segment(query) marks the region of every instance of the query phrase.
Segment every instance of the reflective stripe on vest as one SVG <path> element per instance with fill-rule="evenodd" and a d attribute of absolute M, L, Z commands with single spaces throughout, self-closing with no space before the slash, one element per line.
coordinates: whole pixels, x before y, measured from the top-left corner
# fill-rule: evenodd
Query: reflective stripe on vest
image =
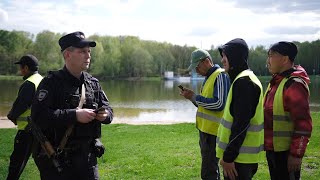
<path fill-rule="evenodd" d="M 260 88 L 260 92 L 259 101 L 257 105 L 255 115 L 250 119 L 250 123 L 246 133 L 246 136 L 240 148 L 239 154 L 234 161 L 240 163 L 257 163 L 263 160 L 264 156 L 263 154 L 264 146 L 264 123 L 263 118 L 264 120 L 263 109 L 263 91 L 262 86 L 260 82 L 257 77 L 253 73 L 253 72 L 249 70 L 245 70 L 237 76 L 232 84 L 228 95 L 223 117 L 220 124 L 218 131 L 217 143 L 216 148 L 217 157 L 221 159 L 228 144 L 229 144 L 232 124 L 233 124 L 233 117 L 230 112 L 230 107 L 232 99 L 232 90 L 234 82 L 239 78 L 247 76 Z"/>
<path fill-rule="evenodd" d="M 278 152 L 279 151 L 286 151 L 290 149 L 291 139 L 292 135 L 295 134 L 309 135 L 310 133 L 311 132 L 298 131 L 294 131 L 294 125 L 290 117 L 290 114 L 284 110 L 283 99 L 283 91 L 285 84 L 289 79 L 294 78 L 298 78 L 294 76 L 289 76 L 291 77 L 284 78 L 280 83 L 277 89 L 274 97 L 273 106 L 273 143 L 274 151 Z M 301 79 L 301 80 L 305 86 L 308 90 L 309 92 L 309 89 L 306 83 Z M 270 84 L 269 84 L 266 92 L 268 92 L 270 88 Z"/>
<path fill-rule="evenodd" d="M 254 154 L 260 153 L 260 152 L 264 150 L 264 146 L 263 144 L 258 147 L 240 146 L 242 147 L 239 149 L 239 153 Z M 221 142 L 219 138 L 217 138 L 216 141 L 219 145 L 219 147 L 225 150 L 227 148 L 227 144 L 222 142 Z"/>
<path fill-rule="evenodd" d="M 251 124 L 247 130 L 248 131 L 254 132 L 258 132 L 264 129 L 264 124 L 262 123 L 258 125 Z M 232 122 L 230 122 L 222 118 L 220 122 L 220 125 L 222 125 L 228 129 L 231 129 L 232 125 Z"/>
<path fill-rule="evenodd" d="M 31 108 L 29 108 L 17 118 L 17 126 L 19 130 L 24 130 L 28 123 L 27 121 L 27 117 L 30 116 L 31 112 Z M 23 82 L 28 81 L 34 84 L 35 86 L 35 90 L 36 90 L 43 77 L 39 74 L 37 73 L 32 75 Z"/>
<path fill-rule="evenodd" d="M 208 110 L 204 108 L 201 106 L 199 106 L 197 111 L 196 118 L 196 127 L 202 132 L 209 133 L 207 134 L 217 135 L 217 131 L 220 123 L 220 120 L 223 114 L 223 111 L 216 111 Z M 200 95 L 205 97 L 208 98 L 213 98 L 214 90 L 214 84 L 218 75 L 223 72 L 224 72 L 224 70 L 220 68 L 218 68 L 210 75 L 203 86 L 202 90 Z"/>

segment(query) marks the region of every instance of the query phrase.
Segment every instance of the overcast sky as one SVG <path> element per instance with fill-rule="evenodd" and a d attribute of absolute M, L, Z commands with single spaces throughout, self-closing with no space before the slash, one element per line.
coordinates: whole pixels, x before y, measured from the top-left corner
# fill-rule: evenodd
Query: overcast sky
<path fill-rule="evenodd" d="M 312 41 L 320 39 L 320 0 L 314 0 L 202 0 L 51 0 L 0 0 L 0 29 L 10 30 L 20 30 L 30 32 L 35 34 L 44 30 L 48 30 L 53 32 L 66 33 L 81 30 L 88 36 L 93 34 L 114 36 L 123 35 L 129 35 L 138 36 L 144 40 L 154 40 L 160 42 L 168 42 L 173 44 L 193 46 L 201 48 L 209 49 L 211 45 L 218 46 L 234 38 L 240 37 L 246 40 L 249 46 L 263 45 L 268 46 L 272 43 L 283 40 L 294 41 Z"/>

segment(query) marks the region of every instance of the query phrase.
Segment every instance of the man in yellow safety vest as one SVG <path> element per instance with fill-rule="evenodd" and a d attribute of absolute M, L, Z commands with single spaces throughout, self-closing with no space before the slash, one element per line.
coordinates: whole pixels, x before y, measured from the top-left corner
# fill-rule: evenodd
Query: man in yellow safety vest
<path fill-rule="evenodd" d="M 191 64 L 189 70 L 195 69 L 197 73 L 205 77 L 201 90 L 200 94 L 196 94 L 191 90 L 187 88 L 183 88 L 180 93 L 182 96 L 194 103 L 198 108 L 196 116 L 196 126 L 199 131 L 199 136 L 200 138 L 199 143 L 201 151 L 202 160 L 201 171 L 201 179 L 220 179 L 220 175 L 219 171 L 218 162 L 215 151 L 217 131 L 219 126 L 225 104 L 226 97 L 230 86 L 230 81 L 228 76 L 220 66 L 216 64 L 213 64 L 212 59 L 209 53 L 205 50 L 201 49 L 197 49 L 191 53 Z"/>
<path fill-rule="evenodd" d="M 293 42 L 282 41 L 272 45 L 268 52 L 267 66 L 271 74 L 273 75 L 266 92 L 264 103 L 264 115 L 265 143 L 266 156 L 268 163 L 270 176 L 272 180 L 300 179 L 300 174 L 302 159 L 306 150 L 312 131 L 312 121 L 310 113 L 309 100 L 309 86 L 310 80 L 304 68 L 299 65 L 294 65 L 294 61 L 298 51 L 297 47 Z"/>
<path fill-rule="evenodd" d="M 33 137 L 31 132 L 26 130 L 25 129 L 28 123 L 27 118 L 31 113 L 31 104 L 37 88 L 43 77 L 38 73 L 38 61 L 36 57 L 29 54 L 22 57 L 19 61 L 14 63 L 20 65 L 20 72 L 23 77 L 24 81 L 19 90 L 17 98 L 14 102 L 12 107 L 7 116 L 13 123 L 17 125 L 18 131 L 15 137 L 14 142 L 14 149 L 10 157 L 9 171 L 7 178 L 9 180 L 14 180 L 19 179 L 20 176 L 31 154 L 31 149 L 33 142 Z"/>
<path fill-rule="evenodd" d="M 247 62 L 249 51 L 247 44 L 243 39 L 238 38 L 230 41 L 224 45 L 218 48 L 223 60 L 221 60 L 226 72 L 228 72 L 232 84 L 229 91 L 223 116 L 218 130 L 216 152 L 217 150 L 217 156 L 220 160 L 220 164 L 223 169 L 224 179 L 230 179 L 248 180 L 252 179 L 258 168 L 258 162 L 262 161 L 263 153 L 263 140 L 264 136 L 263 125 L 263 91 L 261 83 L 252 71 L 250 70 Z"/>

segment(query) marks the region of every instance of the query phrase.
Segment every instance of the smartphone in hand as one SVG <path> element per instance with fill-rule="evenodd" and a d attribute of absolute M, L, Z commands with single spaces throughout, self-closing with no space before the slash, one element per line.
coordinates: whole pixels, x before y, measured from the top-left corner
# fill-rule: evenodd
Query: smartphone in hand
<path fill-rule="evenodd" d="M 184 89 L 185 88 L 181 85 L 177 86 L 183 91 Z"/>
<path fill-rule="evenodd" d="M 98 113 L 100 111 L 105 111 L 105 108 L 103 107 L 101 107 L 97 109 L 93 112 Z"/>

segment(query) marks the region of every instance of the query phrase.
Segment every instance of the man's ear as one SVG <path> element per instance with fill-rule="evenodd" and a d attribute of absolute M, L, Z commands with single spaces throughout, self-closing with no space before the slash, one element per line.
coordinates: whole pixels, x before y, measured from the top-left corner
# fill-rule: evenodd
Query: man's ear
<path fill-rule="evenodd" d="M 283 64 L 287 64 L 291 62 L 291 59 L 290 61 L 289 56 L 283 56 Z"/>
<path fill-rule="evenodd" d="M 206 62 L 204 62 L 208 65 L 211 64 L 211 60 L 208 58 L 205 59 Z"/>
<path fill-rule="evenodd" d="M 31 70 L 30 69 L 28 65 L 24 65 L 24 67 L 23 68 L 27 71 Z"/>
<path fill-rule="evenodd" d="M 20 68 L 23 69 L 29 68 L 28 67 L 28 66 L 23 64 L 20 64 Z"/>
<path fill-rule="evenodd" d="M 70 53 L 72 53 L 68 50 L 66 50 L 63 55 L 64 57 L 64 59 L 68 59 L 70 57 Z"/>

